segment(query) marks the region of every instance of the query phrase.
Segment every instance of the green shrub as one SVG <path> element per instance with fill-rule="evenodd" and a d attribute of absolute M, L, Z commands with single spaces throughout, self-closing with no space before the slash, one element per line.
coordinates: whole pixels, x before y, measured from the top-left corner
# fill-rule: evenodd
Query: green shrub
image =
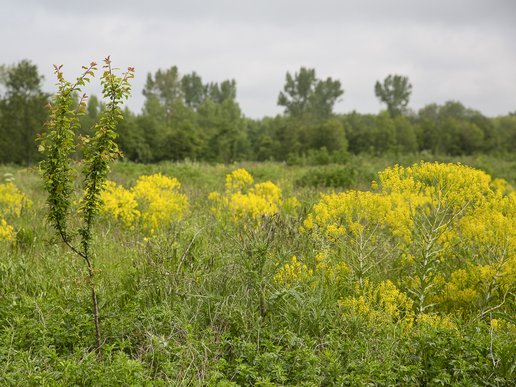
<path fill-rule="evenodd" d="M 295 186 L 300 187 L 327 188 L 335 188 L 346 189 L 355 185 L 357 180 L 357 171 L 351 167 L 343 165 L 329 165 L 315 168 L 311 168 L 295 181 Z"/>

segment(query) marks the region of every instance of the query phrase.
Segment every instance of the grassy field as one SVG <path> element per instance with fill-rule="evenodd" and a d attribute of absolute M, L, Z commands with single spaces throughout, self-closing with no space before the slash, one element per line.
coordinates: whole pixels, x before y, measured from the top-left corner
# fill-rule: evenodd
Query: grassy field
<path fill-rule="evenodd" d="M 412 171 L 378 177 L 378 172 L 397 163 L 405 167 L 420 161 L 462 162 L 516 186 L 516 157 L 473 156 L 466 158 L 434 158 L 424 155 L 395 158 L 352 157 L 346 165 L 292 166 L 276 163 L 246 163 L 231 165 L 209 165 L 192 162 L 149 165 L 116 163 L 109 177 L 127 198 L 117 203 L 125 212 L 118 215 L 106 208 L 101 212 L 92 247 L 96 272 L 95 284 L 99 295 L 102 357 L 97 359 L 89 289 L 85 263 L 64 245 L 46 222 L 46 198 L 37 170 L 0 165 L 0 184 L 13 183 L 25 196 L 18 212 L 9 210 L 8 194 L 0 190 L 0 218 L 13 227 L 11 238 L 0 239 L 0 385 L 203 385 L 226 386 L 249 385 L 269 386 L 278 385 L 512 385 L 516 384 L 515 341 L 516 204 L 510 187 L 484 181 L 485 173 L 461 167 L 414 167 L 423 188 L 408 187 Z M 182 187 L 163 191 L 139 177 L 158 174 L 178 180 Z M 379 188 L 370 188 L 373 180 L 379 181 Z M 130 197 L 138 207 L 130 208 Z"/>

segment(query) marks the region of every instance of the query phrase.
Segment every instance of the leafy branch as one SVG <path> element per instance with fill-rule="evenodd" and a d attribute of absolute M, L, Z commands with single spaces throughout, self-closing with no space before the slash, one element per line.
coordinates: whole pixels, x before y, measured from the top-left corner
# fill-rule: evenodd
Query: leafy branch
<path fill-rule="evenodd" d="M 102 202 L 100 197 L 110 168 L 109 163 L 122 156 L 115 141 L 118 135 L 116 129 L 119 121 L 123 119 L 121 107 L 123 101 L 129 97 L 131 92 L 130 80 L 134 77 L 134 70 L 131 66 L 120 76 L 116 75 L 111 65 L 110 56 L 104 59 L 103 72 L 101 79 L 103 97 L 109 100 L 98 121 L 94 126 L 94 133 L 91 137 L 79 135 L 80 125 L 79 117 L 85 113 L 87 94 L 82 94 L 75 108 L 74 96 L 82 93 L 82 87 L 94 77 L 98 66 L 94 61 L 88 66 L 82 66 L 83 71 L 73 84 L 65 79 L 60 66 L 54 65 L 58 89 L 49 106 L 50 113 L 44 133 L 39 138 L 39 151 L 46 157 L 40 164 L 40 169 L 48 196 L 48 220 L 56 230 L 64 243 L 76 254 L 85 260 L 88 270 L 88 283 L 91 291 L 96 340 L 96 353 L 100 355 L 101 343 L 98 302 L 94 279 L 95 272 L 90 251 L 92 236 L 92 228 Z M 80 206 L 76 211 L 72 211 L 75 175 L 72 155 L 81 144 L 83 152 L 82 167 L 82 197 Z M 79 247 L 73 244 L 72 235 L 68 228 L 68 220 L 72 215 L 82 220 L 77 232 L 80 237 Z"/>

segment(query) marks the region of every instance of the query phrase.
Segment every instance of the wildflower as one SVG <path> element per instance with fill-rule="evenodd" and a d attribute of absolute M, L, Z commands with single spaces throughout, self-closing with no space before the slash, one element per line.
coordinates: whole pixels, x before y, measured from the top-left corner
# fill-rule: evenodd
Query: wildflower
<path fill-rule="evenodd" d="M 280 268 L 274 277 L 275 282 L 279 284 L 283 285 L 288 288 L 293 284 L 306 283 L 313 277 L 313 270 L 306 265 L 299 262 L 296 256 L 292 256 L 290 263 L 286 263 L 285 265 Z"/>
<path fill-rule="evenodd" d="M 15 184 L 10 182 L 0 184 L 0 214 L 6 215 L 20 216 L 23 207 L 32 207 L 32 201 L 24 194 L 17 188 Z"/>
<path fill-rule="evenodd" d="M 252 185 L 254 180 L 247 170 L 241 168 L 234 171 L 226 176 L 226 185 L 225 183 L 226 192 L 238 192 L 251 185 Z"/>
<path fill-rule="evenodd" d="M 188 201 L 185 195 L 180 192 L 181 186 L 177 179 L 164 176 L 160 174 L 155 174 L 148 176 L 140 176 L 137 181 L 134 187 L 129 190 L 112 182 L 107 182 L 103 193 L 102 194 L 103 205 L 101 212 L 114 218 L 121 221 L 125 226 L 132 227 L 137 223 L 141 224 L 146 231 L 152 233 L 161 227 L 169 225 L 179 220 L 181 220 L 188 209 Z"/>
<path fill-rule="evenodd" d="M 0 219 L 0 241 L 5 240 L 9 241 L 14 240 L 15 233 L 14 232 L 14 228 L 5 221 L 5 219 Z"/>
<path fill-rule="evenodd" d="M 366 279 L 362 288 L 358 288 L 356 296 L 346 297 L 339 301 L 339 305 L 343 308 L 345 313 L 362 316 L 372 323 L 380 320 L 387 321 L 402 321 L 411 324 L 414 316 L 412 310 L 413 302 L 405 293 L 401 291 L 389 280 L 383 281 L 376 285 Z"/>
<path fill-rule="evenodd" d="M 13 226 L 9 225 L 4 217 L 8 218 L 19 217 L 21 214 L 23 208 L 32 207 L 32 202 L 28 197 L 20 191 L 12 181 L 8 181 L 8 182 L 0 184 L 0 240 L 13 240 L 15 236 L 15 232 Z"/>
<path fill-rule="evenodd" d="M 300 205 L 296 198 L 288 198 L 283 201 L 281 189 L 275 184 L 270 181 L 253 184 L 254 180 L 252 176 L 244 169 L 237 169 L 226 176 L 225 192 L 223 194 L 216 192 L 212 192 L 207 196 L 213 204 L 210 210 L 219 217 L 229 216 L 232 221 L 236 223 L 242 221 L 250 221 L 253 223 L 260 223 L 263 216 L 273 216 L 283 211 L 291 213 Z"/>
<path fill-rule="evenodd" d="M 103 203 L 101 210 L 101 214 L 108 214 L 114 218 L 121 221 L 125 226 L 132 227 L 141 214 L 137 207 L 137 202 L 134 194 L 131 190 L 127 190 L 122 186 L 108 180 L 105 184 L 105 188 L 101 195 L 101 199 Z"/>
<path fill-rule="evenodd" d="M 185 195 L 179 192 L 181 186 L 179 182 L 176 178 L 171 178 L 158 174 L 147 176 L 140 176 L 132 190 L 135 198 L 138 203 L 138 207 L 142 217 L 144 228 L 149 229 L 156 229 L 164 225 L 169 225 L 176 221 L 181 220 L 188 209 L 188 201 Z"/>

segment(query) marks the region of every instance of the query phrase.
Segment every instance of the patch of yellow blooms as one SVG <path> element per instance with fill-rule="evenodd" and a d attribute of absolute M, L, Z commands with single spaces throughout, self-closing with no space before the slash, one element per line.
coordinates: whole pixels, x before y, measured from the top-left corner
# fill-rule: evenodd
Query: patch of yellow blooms
<path fill-rule="evenodd" d="M 314 268 L 301 263 L 297 259 L 279 268 L 275 282 L 286 285 L 306 280 L 313 281 L 318 266 L 327 271 L 329 266 L 345 265 L 351 278 L 361 278 L 357 296 L 341 298 L 341 308 L 372 318 L 406 319 L 450 328 L 454 325 L 447 319 L 446 314 L 458 314 L 462 316 L 485 316 L 485 311 L 494 307 L 503 312 L 506 303 L 506 297 L 516 291 L 516 193 L 511 186 L 501 179 L 494 180 L 486 173 L 463 165 L 421 162 L 410 167 L 393 166 L 379 173 L 377 182 L 372 183 L 373 192 L 354 191 L 324 194 L 304 221 L 300 230 L 325 250 L 340 252 L 339 260 L 316 259 Z M 390 273 L 395 266 L 398 271 L 392 275 L 394 282 L 374 276 L 370 267 L 383 267 L 382 273 Z M 420 304 L 419 313 L 413 314 L 416 301 Z"/>
<path fill-rule="evenodd" d="M 254 179 L 245 169 L 240 168 L 227 175 L 224 193 L 215 192 L 211 192 L 208 197 L 214 204 L 211 210 L 217 217 L 222 218 L 228 216 L 235 223 L 242 222 L 248 222 L 256 224 L 260 223 L 262 217 L 272 216 L 281 213 L 279 212 L 292 213 L 299 206 L 299 202 L 294 198 L 283 199 L 281 189 L 275 184 L 269 181 L 254 184 Z"/>
<path fill-rule="evenodd" d="M 32 203 L 25 194 L 20 191 L 13 182 L 9 182 L 0 184 L 0 240 L 6 240 L 10 241 L 15 239 L 15 232 L 14 227 L 7 223 L 6 218 L 10 217 L 14 218 L 20 216 L 23 208 L 27 208 L 32 206 Z"/>
<path fill-rule="evenodd" d="M 302 263 L 298 261 L 296 256 L 293 256 L 290 262 L 281 267 L 276 274 L 274 278 L 277 283 L 289 288 L 294 284 L 305 283 L 313 279 L 314 272 L 311 268 L 310 270 L 307 265 Z"/>
<path fill-rule="evenodd" d="M 148 232 L 152 233 L 158 228 L 172 224 L 182 219 L 189 208 L 187 197 L 180 192 L 181 185 L 176 178 L 172 178 L 158 174 L 147 176 L 140 176 L 135 184 L 131 189 L 127 189 L 122 186 L 110 181 L 106 182 L 105 188 L 101 196 L 103 203 L 101 213 L 119 221 L 127 227 L 132 228 L 139 225 Z"/>
<path fill-rule="evenodd" d="M 291 261 L 281 266 L 274 277 L 274 281 L 278 284 L 283 285 L 289 288 L 294 285 L 308 284 L 312 287 L 329 286 L 337 286 L 341 285 L 347 281 L 351 270 L 349 266 L 342 260 L 338 261 L 332 256 L 330 250 L 326 250 L 318 253 L 315 257 L 315 268 L 311 268 L 306 264 L 300 262 L 296 256 L 291 257 Z"/>

